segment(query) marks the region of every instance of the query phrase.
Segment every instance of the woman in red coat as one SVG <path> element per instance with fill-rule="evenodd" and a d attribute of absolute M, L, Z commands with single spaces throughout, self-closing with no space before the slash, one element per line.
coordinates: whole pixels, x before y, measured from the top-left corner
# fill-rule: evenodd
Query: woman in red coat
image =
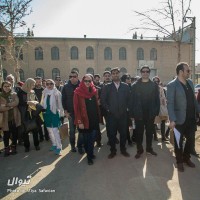
<path fill-rule="evenodd" d="M 88 74 L 86 74 L 83 78 L 79 86 L 74 92 L 74 104 L 75 120 L 75 124 L 78 128 L 81 133 L 83 133 L 84 143 L 85 152 L 87 153 L 88 164 L 91 165 L 93 164 L 93 160 L 96 156 L 93 154 L 95 138 L 96 138 L 96 133 L 98 129 L 100 120 L 100 115 L 98 103 L 98 93 L 93 83 L 93 79 L 92 75 Z"/>

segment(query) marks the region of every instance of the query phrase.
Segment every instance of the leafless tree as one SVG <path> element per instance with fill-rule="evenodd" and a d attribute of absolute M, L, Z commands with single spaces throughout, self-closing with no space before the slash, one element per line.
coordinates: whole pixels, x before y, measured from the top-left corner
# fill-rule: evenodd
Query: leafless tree
<path fill-rule="evenodd" d="M 17 81 L 21 80 L 20 79 L 19 73 L 20 65 L 21 53 L 23 44 L 22 40 L 20 43 L 20 38 L 15 36 L 16 30 L 22 27 L 26 26 L 26 21 L 25 23 L 24 19 L 26 16 L 31 14 L 32 10 L 30 6 L 31 6 L 31 2 L 34 0 L 0 0 L 0 16 L 1 30 L 1 34 L 0 45 L 6 47 L 6 54 L 9 55 L 9 62 L 13 65 L 14 69 L 14 72 L 16 76 Z"/>
<path fill-rule="evenodd" d="M 151 9 L 144 12 L 134 11 L 134 12 L 140 19 L 141 24 L 137 27 L 132 27 L 131 30 L 137 30 L 152 31 L 157 34 L 161 34 L 164 37 L 172 39 L 176 42 L 177 42 L 177 48 L 178 52 L 177 61 L 179 62 L 181 58 L 181 54 L 180 47 L 182 41 L 184 28 L 185 26 L 186 21 L 186 17 L 191 11 L 190 6 L 191 8 L 191 1 L 193 0 L 164 0 L 164 1 L 160 3 L 161 7 L 162 8 L 155 9 Z"/>

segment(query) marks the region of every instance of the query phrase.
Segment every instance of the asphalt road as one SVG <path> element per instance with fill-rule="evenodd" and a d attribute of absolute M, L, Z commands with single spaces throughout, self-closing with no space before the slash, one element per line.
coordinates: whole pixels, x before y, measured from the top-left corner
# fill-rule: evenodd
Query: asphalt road
<path fill-rule="evenodd" d="M 165 200 L 169 199 L 178 200 L 200 200 L 200 159 L 192 156 L 192 161 L 196 164 L 196 168 L 192 169 L 185 165 L 185 172 L 182 173 L 177 171 L 175 161 L 172 145 L 163 143 L 153 141 L 153 148 L 158 153 L 157 157 L 144 153 L 142 157 L 136 160 L 134 156 L 136 153 L 136 147 L 127 147 L 127 151 L 131 154 L 131 158 L 126 158 L 121 155 L 118 147 L 117 156 L 110 160 L 106 157 L 109 153 L 109 146 L 107 146 L 107 138 L 104 131 L 102 142 L 104 145 L 100 148 L 95 147 L 95 154 L 97 157 L 94 162 L 94 165 L 88 166 L 86 157 L 75 153 L 69 152 L 68 139 L 63 140 L 63 149 L 62 156 L 57 156 L 49 150 L 51 143 L 45 141 L 40 144 L 41 150 L 36 152 L 32 144 L 30 153 L 25 153 L 23 146 L 18 146 L 18 154 L 5 158 L 0 153 L 0 199 L 11 199 L 38 200 L 42 199 L 65 200 L 146 200 Z M 200 153 L 200 130 L 196 135 L 196 150 Z M 4 146 L 1 141 L 0 147 Z"/>

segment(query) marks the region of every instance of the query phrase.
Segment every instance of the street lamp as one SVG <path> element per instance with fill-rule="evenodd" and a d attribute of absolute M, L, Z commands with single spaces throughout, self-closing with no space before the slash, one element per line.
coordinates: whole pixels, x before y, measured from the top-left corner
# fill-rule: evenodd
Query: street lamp
<path fill-rule="evenodd" d="M 196 44 L 196 17 L 185 17 L 184 23 L 185 21 L 186 23 L 186 19 L 190 19 L 192 21 L 190 29 L 191 27 L 192 31 L 192 39 L 191 37 L 192 41 L 192 78 L 194 85 L 195 83 L 195 69 L 196 71 L 195 66 L 195 61 L 196 47 L 195 48 Z"/>

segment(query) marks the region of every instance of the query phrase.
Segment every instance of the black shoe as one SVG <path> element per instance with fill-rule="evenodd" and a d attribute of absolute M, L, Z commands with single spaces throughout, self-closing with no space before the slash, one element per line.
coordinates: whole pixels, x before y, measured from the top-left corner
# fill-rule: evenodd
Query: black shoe
<path fill-rule="evenodd" d="M 31 150 L 29 148 L 25 148 L 25 152 L 29 152 Z"/>
<path fill-rule="evenodd" d="M 77 152 L 75 147 L 72 147 L 70 151 L 73 152 Z"/>
<path fill-rule="evenodd" d="M 142 149 L 140 152 L 139 150 L 135 156 L 136 159 L 140 158 L 144 151 Z"/>
<path fill-rule="evenodd" d="M 82 155 L 84 154 L 84 152 L 82 148 L 81 148 L 79 149 L 78 150 L 79 154 Z"/>
<path fill-rule="evenodd" d="M 108 156 L 108 159 L 111 159 L 115 157 L 116 155 L 116 153 L 115 152 L 111 152 Z"/>
<path fill-rule="evenodd" d="M 95 142 L 98 144 L 95 146 L 100 147 L 102 146 L 102 143 L 100 142 Z"/>
<path fill-rule="evenodd" d="M 96 159 L 96 156 L 93 154 L 91 158 L 92 159 Z"/>
<path fill-rule="evenodd" d="M 187 164 L 189 167 L 194 168 L 195 168 L 195 164 L 189 159 L 187 160 L 182 161 Z"/>
<path fill-rule="evenodd" d="M 178 163 L 177 166 L 178 171 L 180 172 L 184 172 L 184 170 L 183 163 Z"/>
<path fill-rule="evenodd" d="M 128 141 L 128 145 L 132 147 L 133 146 L 133 142 L 132 141 Z"/>
<path fill-rule="evenodd" d="M 40 149 L 40 147 L 39 146 L 35 146 L 36 151 L 39 151 Z"/>
<path fill-rule="evenodd" d="M 93 165 L 94 164 L 92 159 L 88 159 L 88 165 Z"/>
<path fill-rule="evenodd" d="M 152 150 L 151 151 L 147 151 L 146 150 L 147 154 L 151 154 L 152 155 L 157 156 L 157 153 Z"/>
<path fill-rule="evenodd" d="M 119 139 L 116 137 L 115 143 L 118 144 L 119 144 Z"/>
<path fill-rule="evenodd" d="M 125 151 L 120 153 L 125 157 L 130 157 L 130 154 L 127 152 Z"/>

